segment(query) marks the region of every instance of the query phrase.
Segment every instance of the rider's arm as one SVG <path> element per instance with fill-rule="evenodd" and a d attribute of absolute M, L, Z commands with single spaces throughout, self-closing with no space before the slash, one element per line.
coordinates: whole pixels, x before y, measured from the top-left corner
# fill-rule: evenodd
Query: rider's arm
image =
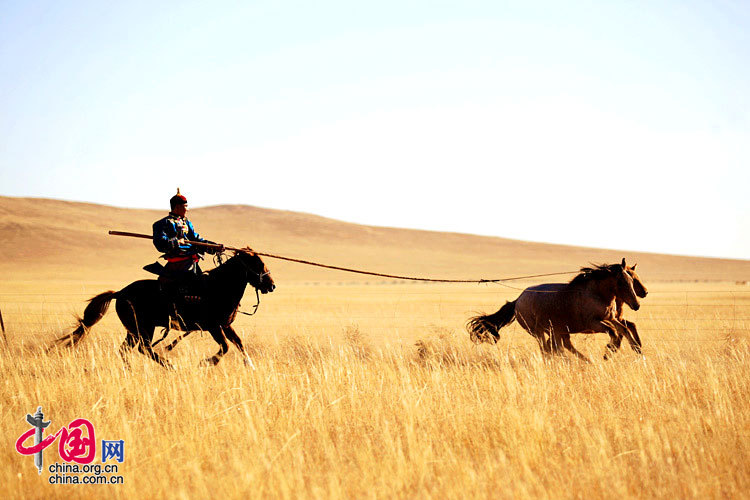
<path fill-rule="evenodd" d="M 188 231 L 186 237 L 189 241 L 194 241 L 198 242 L 211 243 L 203 238 L 196 232 L 192 223 L 188 219 L 187 223 Z"/>
<path fill-rule="evenodd" d="M 176 236 L 170 224 L 164 220 L 160 220 L 153 224 L 153 243 L 157 250 L 164 253 L 171 251 L 179 245 Z"/>
<path fill-rule="evenodd" d="M 214 242 L 203 238 L 195 231 L 194 227 L 190 221 L 187 221 L 188 231 L 186 236 L 188 240 L 193 241 L 206 243 L 213 244 L 217 244 Z M 201 247 L 195 247 L 199 253 L 208 253 L 212 254 L 217 252 L 216 249 Z"/>

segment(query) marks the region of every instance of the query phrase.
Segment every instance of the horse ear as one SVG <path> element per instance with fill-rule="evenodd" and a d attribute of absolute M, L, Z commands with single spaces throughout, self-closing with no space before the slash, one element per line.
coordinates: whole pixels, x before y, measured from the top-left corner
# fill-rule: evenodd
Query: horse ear
<path fill-rule="evenodd" d="M 637 264 L 636 262 L 631 268 L 631 270 L 635 271 Z"/>
<path fill-rule="evenodd" d="M 626 261 L 624 257 L 621 264 L 624 269 L 626 266 Z"/>

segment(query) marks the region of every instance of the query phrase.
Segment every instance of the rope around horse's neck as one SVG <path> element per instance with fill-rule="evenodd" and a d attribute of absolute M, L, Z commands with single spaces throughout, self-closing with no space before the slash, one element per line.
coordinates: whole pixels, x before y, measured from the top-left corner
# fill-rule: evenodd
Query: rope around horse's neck
<path fill-rule="evenodd" d="M 579 270 L 573 271 L 550 273 L 520 276 L 506 278 L 488 279 L 448 279 L 426 278 L 387 274 L 329 265 L 298 259 L 260 252 L 254 252 L 258 255 L 308 265 L 330 269 L 360 274 L 403 280 L 427 282 L 454 283 L 497 283 L 517 280 L 579 273 Z"/>

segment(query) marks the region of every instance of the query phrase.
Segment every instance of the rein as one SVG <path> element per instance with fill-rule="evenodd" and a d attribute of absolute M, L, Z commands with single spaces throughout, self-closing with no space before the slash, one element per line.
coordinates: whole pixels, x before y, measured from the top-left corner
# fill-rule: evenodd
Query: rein
<path fill-rule="evenodd" d="M 253 285 L 256 293 L 256 302 L 251 313 L 240 311 L 238 306 L 237 312 L 244 315 L 251 316 L 255 315 L 259 308 L 260 303 L 260 299 L 259 290 L 257 286 Z M 255 274 L 258 278 L 258 284 L 260 284 L 265 276 L 271 274 L 268 272 L 258 273 L 251 269 L 240 259 L 237 261 L 245 268 L 246 272 Z M 222 262 L 223 253 L 217 254 L 219 262 Z"/>
<path fill-rule="evenodd" d="M 252 313 L 248 313 L 243 311 L 237 310 L 240 314 L 243 314 L 248 316 L 252 316 L 257 313 L 260 304 L 260 300 L 259 293 L 257 288 L 255 288 L 256 296 L 256 303 L 253 307 L 253 311 Z"/>

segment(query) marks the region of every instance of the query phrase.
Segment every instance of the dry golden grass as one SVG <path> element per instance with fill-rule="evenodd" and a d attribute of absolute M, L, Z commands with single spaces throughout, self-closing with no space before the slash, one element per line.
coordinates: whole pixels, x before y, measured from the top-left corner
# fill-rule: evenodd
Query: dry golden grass
<path fill-rule="evenodd" d="M 574 335 L 573 342 L 594 361 L 587 365 L 568 358 L 542 359 L 534 341 L 515 324 L 504 331 L 498 346 L 472 346 L 462 324 L 475 312 L 494 310 L 519 292 L 504 287 L 388 284 L 364 286 L 284 285 L 263 300 L 258 316 L 238 319 L 236 325 L 258 369 L 246 369 L 233 347 L 217 367 L 199 369 L 198 362 L 218 349 L 209 336 L 195 334 L 169 355 L 177 369 L 168 372 L 138 353 L 130 355 L 132 369 L 124 369 L 116 350 L 125 335 L 112 309 L 78 349 L 44 354 L 38 349 L 71 324 L 89 296 L 125 283 L 56 282 L 44 289 L 37 282 L 4 282 L 0 302 L 10 341 L 0 355 L 2 429 L 0 488 L 8 498 L 378 498 L 401 497 L 434 498 L 741 498 L 750 492 L 750 289 L 732 284 L 652 284 L 640 312 L 627 315 L 639 325 L 646 358 L 637 357 L 626 345 L 609 363 L 602 360 L 605 336 Z M 32 459 L 15 452 L 14 440 L 28 428 L 23 417 L 41 404 L 55 429 L 77 417 L 89 418 L 95 425 L 98 439 L 125 439 L 124 485 L 52 486 L 36 473 Z M 45 452 L 46 466 L 58 459 L 55 445 Z M 248 294 L 245 310 L 254 302 Z"/>
<path fill-rule="evenodd" d="M 177 369 L 168 372 L 138 353 L 130 354 L 131 369 L 125 369 L 116 351 L 125 334 L 112 309 L 79 348 L 45 354 L 41 348 L 70 327 L 90 296 L 148 276 L 139 268 L 157 257 L 149 242 L 107 236 L 107 229 L 144 232 L 166 211 L 134 210 L 60 201 L 0 197 L 0 305 L 10 340 L 0 351 L 1 389 L 0 496 L 11 498 L 316 498 L 461 497 L 522 498 L 710 498 L 747 497 L 750 490 L 750 287 L 734 284 L 750 280 L 750 261 L 694 258 L 560 246 L 466 235 L 359 226 L 303 214 L 241 206 L 208 207 L 191 211 L 191 218 L 204 236 L 231 245 L 354 268 L 422 277 L 491 278 L 574 270 L 591 262 L 635 261 L 651 292 L 638 313 L 629 312 L 644 340 L 645 360 L 625 346 L 610 362 L 602 361 L 605 336 L 574 335 L 573 343 L 594 361 L 586 365 L 568 358 L 542 359 L 534 341 L 515 324 L 504 330 L 498 346 L 472 346 L 463 328 L 470 315 L 495 310 L 519 291 L 497 285 L 467 286 L 378 283 L 368 278 L 276 261 L 268 262 L 279 289 L 263 299 L 258 315 L 235 323 L 258 369 L 248 370 L 233 348 L 217 367 L 199 369 L 198 362 L 218 350 L 210 336 L 194 334 L 169 355 Z M 50 485 L 38 475 L 31 459 L 14 450 L 15 439 L 28 428 L 23 417 L 41 405 L 55 430 L 80 416 L 94 422 L 98 439 L 125 439 L 124 485 Z M 60 460 L 54 445 L 45 451 L 45 466 Z M 255 298 L 248 293 L 243 309 L 250 310 Z M 532 283 L 511 283 L 520 289 Z"/>

